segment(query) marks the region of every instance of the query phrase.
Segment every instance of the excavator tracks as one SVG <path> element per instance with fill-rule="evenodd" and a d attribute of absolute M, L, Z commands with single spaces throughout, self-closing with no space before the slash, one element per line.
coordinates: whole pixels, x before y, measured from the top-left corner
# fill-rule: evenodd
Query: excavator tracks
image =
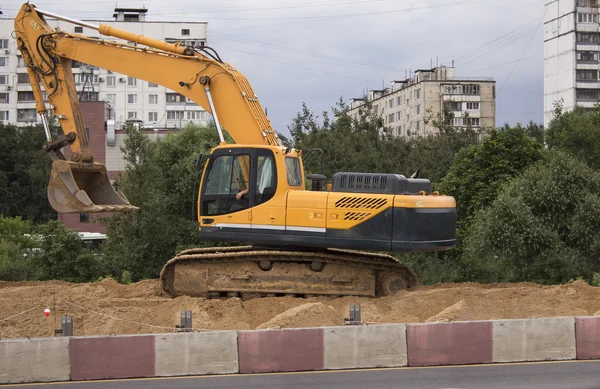
<path fill-rule="evenodd" d="M 304 251 L 269 249 L 249 246 L 198 248 L 183 251 L 166 263 L 161 272 L 160 279 L 163 291 L 172 298 L 183 295 L 210 298 L 241 297 L 245 299 L 254 297 L 277 296 L 287 296 L 308 297 L 321 295 L 334 296 L 341 296 L 345 295 L 375 297 L 395 294 L 397 291 L 417 286 L 418 282 L 416 275 L 392 256 L 351 250 L 331 249 L 316 251 Z"/>

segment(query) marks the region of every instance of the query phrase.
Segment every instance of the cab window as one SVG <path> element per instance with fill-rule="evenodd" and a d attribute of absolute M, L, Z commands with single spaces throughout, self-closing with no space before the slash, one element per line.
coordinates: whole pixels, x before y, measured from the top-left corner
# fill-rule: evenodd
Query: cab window
<path fill-rule="evenodd" d="M 249 207 L 248 197 L 237 200 L 235 195 L 241 191 L 248 190 L 249 186 L 250 168 L 250 155 L 242 154 L 244 155 L 226 155 L 215 158 L 209 168 L 206 186 L 202 201 L 202 215 L 218 215 L 238 211 Z"/>
<path fill-rule="evenodd" d="M 276 170 L 274 158 L 272 155 L 259 155 L 257 158 L 257 169 L 255 191 L 255 204 L 258 205 L 270 200 L 274 196 L 276 189 Z"/>
<path fill-rule="evenodd" d="M 288 185 L 293 186 L 302 186 L 302 177 L 300 168 L 300 164 L 298 158 L 292 157 L 286 157 L 285 162 Z"/>

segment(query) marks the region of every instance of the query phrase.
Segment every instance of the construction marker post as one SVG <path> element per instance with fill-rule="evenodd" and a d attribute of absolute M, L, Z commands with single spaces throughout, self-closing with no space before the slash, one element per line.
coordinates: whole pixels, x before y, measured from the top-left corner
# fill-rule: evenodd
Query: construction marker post
<path fill-rule="evenodd" d="M 360 304 L 351 304 L 349 310 L 349 316 L 351 317 L 343 319 L 345 320 L 345 325 L 360 325 L 361 323 L 361 309 Z"/>
<path fill-rule="evenodd" d="M 72 316 L 62 316 L 61 319 L 61 330 L 62 336 L 73 336 L 73 323 Z"/>
<path fill-rule="evenodd" d="M 192 332 L 193 328 L 192 321 L 192 311 L 190 310 L 182 310 L 180 316 L 181 314 L 181 324 L 175 326 L 178 330 L 178 332 Z"/>

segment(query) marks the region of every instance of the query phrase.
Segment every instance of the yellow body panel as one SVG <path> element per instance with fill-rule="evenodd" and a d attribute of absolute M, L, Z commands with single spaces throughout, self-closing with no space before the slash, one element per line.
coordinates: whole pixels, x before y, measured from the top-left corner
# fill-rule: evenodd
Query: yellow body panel
<path fill-rule="evenodd" d="M 456 202 L 454 198 L 450 196 L 439 196 L 429 195 L 425 196 L 415 195 L 395 195 L 393 204 L 395 208 L 456 208 Z"/>
<path fill-rule="evenodd" d="M 330 194 L 327 192 L 291 191 L 287 195 L 287 210 L 286 225 L 289 226 L 318 228 L 326 228 L 326 223 L 327 199 Z"/>

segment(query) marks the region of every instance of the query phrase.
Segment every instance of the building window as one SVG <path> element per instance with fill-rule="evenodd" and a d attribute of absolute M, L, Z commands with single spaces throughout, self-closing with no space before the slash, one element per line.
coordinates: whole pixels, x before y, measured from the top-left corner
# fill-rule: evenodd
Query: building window
<path fill-rule="evenodd" d="M 204 119 L 204 112 L 202 111 L 187 111 L 187 119 L 190 120 L 199 120 Z"/>
<path fill-rule="evenodd" d="M 0 93 L 0 103 L 5 104 L 9 103 L 9 93 Z"/>
<path fill-rule="evenodd" d="M 394 121 L 394 114 L 392 113 L 393 114 L 389 114 L 388 117 L 388 123 L 393 123 Z"/>
<path fill-rule="evenodd" d="M 19 91 L 18 93 L 18 97 L 17 101 L 20 102 L 31 102 L 35 101 L 34 98 L 33 92 L 25 91 Z"/>
<path fill-rule="evenodd" d="M 390 99 L 388 103 L 389 104 L 389 108 L 393 108 L 394 104 L 394 99 Z"/>
<path fill-rule="evenodd" d="M 22 56 L 17 56 L 17 67 L 20 68 L 24 68 L 25 66 L 24 60 L 23 60 Z"/>
<path fill-rule="evenodd" d="M 463 118 L 463 125 L 479 126 L 480 124 L 480 118 Z"/>
<path fill-rule="evenodd" d="M 74 33 L 80 34 L 83 33 L 83 27 L 79 26 L 75 26 L 74 29 Z"/>
<path fill-rule="evenodd" d="M 116 77 L 114 76 L 107 76 L 106 79 L 106 83 L 107 87 L 115 87 L 116 85 Z"/>
<path fill-rule="evenodd" d="M 7 67 L 9 66 L 9 62 L 8 57 L 0 57 L 0 67 Z"/>
<path fill-rule="evenodd" d="M 418 104 L 420 105 L 416 105 L 415 108 L 415 115 L 419 115 L 421 113 L 420 106 L 422 105 Z"/>
<path fill-rule="evenodd" d="M 8 121 L 9 119 L 9 111 L 0 111 L 0 121 Z"/>
<path fill-rule="evenodd" d="M 167 120 L 183 120 L 184 118 L 184 111 L 167 111 Z"/>
<path fill-rule="evenodd" d="M 402 112 L 400 111 L 398 112 L 396 112 L 396 120 L 400 121 L 402 118 Z"/>
<path fill-rule="evenodd" d="M 157 122 L 158 120 L 158 112 L 149 112 L 148 114 L 148 118 L 149 122 Z"/>
<path fill-rule="evenodd" d="M 128 120 L 133 119 L 137 119 L 137 112 L 135 111 L 129 111 L 128 113 L 127 111 L 127 116 Z"/>
<path fill-rule="evenodd" d="M 598 19 L 597 18 L 597 14 L 587 13 L 578 13 L 578 22 L 581 23 L 597 23 Z"/>
<path fill-rule="evenodd" d="M 414 91 L 414 99 L 420 99 L 420 89 L 418 89 Z"/>
<path fill-rule="evenodd" d="M 468 95 L 479 95 L 480 90 L 479 85 L 474 84 L 471 84 L 467 85 L 463 85 L 463 94 Z"/>
<path fill-rule="evenodd" d="M 576 70 L 576 80 L 579 81 L 594 81 L 598 80 L 598 71 L 596 70 Z"/>
<path fill-rule="evenodd" d="M 149 104 L 158 104 L 158 95 L 154 94 L 150 94 L 149 97 Z"/>
<path fill-rule="evenodd" d="M 0 48 L 3 49 L 9 49 L 9 40 L 7 39 L 0 39 Z"/>
<path fill-rule="evenodd" d="M 166 102 L 169 103 L 182 103 L 186 101 L 186 97 L 178 93 L 167 93 L 166 96 Z"/>
<path fill-rule="evenodd" d="M 20 84 L 29 84 L 30 80 L 29 79 L 28 73 L 18 73 L 17 76 L 17 83 Z"/>
<path fill-rule="evenodd" d="M 17 121 L 20 122 L 35 122 L 37 119 L 36 114 L 36 110 L 34 109 L 18 109 L 17 112 Z"/>
<path fill-rule="evenodd" d="M 596 101 L 598 100 L 598 90 L 592 89 L 577 89 L 576 92 L 576 96 L 577 100 Z"/>
<path fill-rule="evenodd" d="M 89 214 L 87 213 L 80 213 L 79 215 L 80 219 L 80 223 L 89 223 Z"/>
<path fill-rule="evenodd" d="M 110 103 L 113 107 L 114 106 L 116 98 L 116 94 L 107 94 L 106 97 L 106 101 Z"/>
<path fill-rule="evenodd" d="M 597 7 L 597 0 L 577 0 L 577 6 L 580 7 Z"/>
<path fill-rule="evenodd" d="M 577 57 L 577 61 L 585 61 L 594 62 L 598 61 L 598 52 L 584 51 L 578 51 L 576 55 Z"/>
<path fill-rule="evenodd" d="M 478 102 L 467 102 L 466 104 L 467 110 L 478 110 L 480 107 L 480 103 Z"/>
<path fill-rule="evenodd" d="M 0 75 L 0 85 L 4 85 L 8 84 L 8 76 L 6 75 Z"/>
<path fill-rule="evenodd" d="M 128 86 L 137 86 L 137 79 L 133 77 L 128 77 L 128 78 L 127 82 Z"/>
<path fill-rule="evenodd" d="M 190 29 L 182 29 L 181 31 L 181 35 L 184 36 L 189 36 L 190 34 Z"/>
<path fill-rule="evenodd" d="M 420 129 L 420 121 L 415 121 L 414 126 L 415 129 L 418 130 Z"/>
<path fill-rule="evenodd" d="M 137 95 L 135 94 L 128 94 L 128 104 L 135 104 L 137 101 Z"/>
<path fill-rule="evenodd" d="M 462 111 L 462 103 L 458 102 L 444 102 L 444 109 L 448 111 Z"/>
<path fill-rule="evenodd" d="M 156 83 L 148 82 L 148 87 L 158 87 L 158 85 Z"/>
<path fill-rule="evenodd" d="M 398 97 L 397 98 L 397 104 L 398 106 L 402 104 L 402 97 L 400 96 Z"/>
<path fill-rule="evenodd" d="M 596 43 L 600 42 L 600 35 L 597 33 L 582 32 L 578 32 L 576 36 L 578 44 L 579 43 Z"/>

